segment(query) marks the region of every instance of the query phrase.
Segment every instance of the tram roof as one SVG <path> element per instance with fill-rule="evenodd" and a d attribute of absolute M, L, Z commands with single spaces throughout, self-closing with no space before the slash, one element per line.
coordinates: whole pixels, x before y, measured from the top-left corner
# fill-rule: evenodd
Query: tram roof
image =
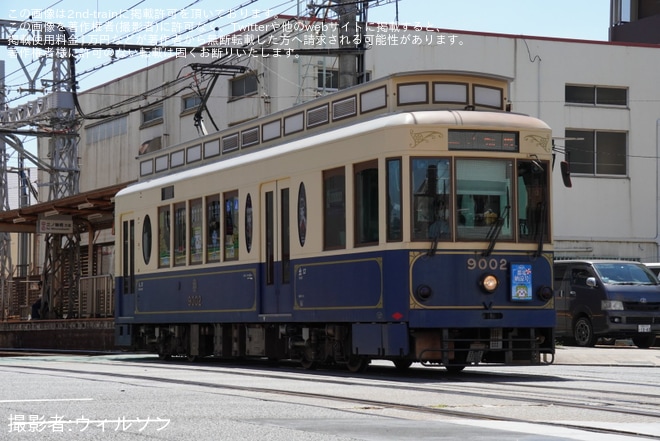
<path fill-rule="evenodd" d="M 375 131 L 389 127 L 421 124 L 428 125 L 432 124 L 458 128 L 463 126 L 504 127 L 514 126 L 520 129 L 541 130 L 550 130 L 549 126 L 541 120 L 527 115 L 507 112 L 500 112 L 464 110 L 446 110 L 428 110 L 385 114 L 347 126 L 341 126 L 327 132 L 314 134 L 304 138 L 300 138 L 277 145 L 232 156 L 210 163 L 191 168 L 186 168 L 174 173 L 139 182 L 124 189 L 120 193 L 124 195 L 169 185 L 204 174 L 208 174 L 254 162 L 266 160 L 287 153 L 305 149 L 317 144 L 323 144 L 360 135 L 370 131 Z"/>

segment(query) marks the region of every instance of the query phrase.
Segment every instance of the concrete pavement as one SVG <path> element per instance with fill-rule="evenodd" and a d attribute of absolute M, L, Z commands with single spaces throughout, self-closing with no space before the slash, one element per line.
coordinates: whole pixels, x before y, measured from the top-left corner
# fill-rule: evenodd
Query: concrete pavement
<path fill-rule="evenodd" d="M 609 346 L 603 345 L 599 345 L 595 347 L 583 348 L 572 346 L 556 346 L 555 360 L 554 364 L 575 365 L 604 365 L 621 366 L 625 365 L 634 366 L 647 366 L 651 367 L 656 366 L 660 367 L 660 347 L 655 347 L 647 349 L 640 349 L 635 346 L 623 344 L 617 341 L 617 344 Z"/>

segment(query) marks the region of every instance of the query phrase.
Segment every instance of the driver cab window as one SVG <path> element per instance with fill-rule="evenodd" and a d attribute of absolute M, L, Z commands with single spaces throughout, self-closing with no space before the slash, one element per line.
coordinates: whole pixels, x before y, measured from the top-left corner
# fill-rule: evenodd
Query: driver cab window
<path fill-rule="evenodd" d="M 412 185 L 413 212 L 412 235 L 413 240 L 451 240 L 452 229 L 451 206 L 452 184 L 450 163 L 449 159 L 427 158 L 414 158 L 411 163 L 412 169 L 411 173 Z"/>

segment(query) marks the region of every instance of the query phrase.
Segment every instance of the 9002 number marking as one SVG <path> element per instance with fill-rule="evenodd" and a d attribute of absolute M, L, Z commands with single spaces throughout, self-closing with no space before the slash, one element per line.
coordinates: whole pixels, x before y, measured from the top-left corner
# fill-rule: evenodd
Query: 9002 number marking
<path fill-rule="evenodd" d="M 507 270 L 507 260 L 503 258 L 498 260 L 499 259 L 491 258 L 490 259 L 482 258 L 478 259 L 474 258 L 469 258 L 467 261 L 467 270 L 484 270 L 488 269 L 493 270 Z"/>
<path fill-rule="evenodd" d="M 202 306 L 202 297 L 199 295 L 191 295 L 193 296 L 188 296 L 188 306 L 191 307 L 198 307 Z"/>

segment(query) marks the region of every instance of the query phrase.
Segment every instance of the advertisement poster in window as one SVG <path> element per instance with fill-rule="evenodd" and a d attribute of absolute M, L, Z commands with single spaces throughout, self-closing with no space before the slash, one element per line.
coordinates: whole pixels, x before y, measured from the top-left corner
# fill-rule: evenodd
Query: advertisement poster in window
<path fill-rule="evenodd" d="M 511 290 L 512 300 L 517 301 L 528 301 L 532 299 L 532 268 L 531 264 L 517 264 L 511 263 Z"/>

